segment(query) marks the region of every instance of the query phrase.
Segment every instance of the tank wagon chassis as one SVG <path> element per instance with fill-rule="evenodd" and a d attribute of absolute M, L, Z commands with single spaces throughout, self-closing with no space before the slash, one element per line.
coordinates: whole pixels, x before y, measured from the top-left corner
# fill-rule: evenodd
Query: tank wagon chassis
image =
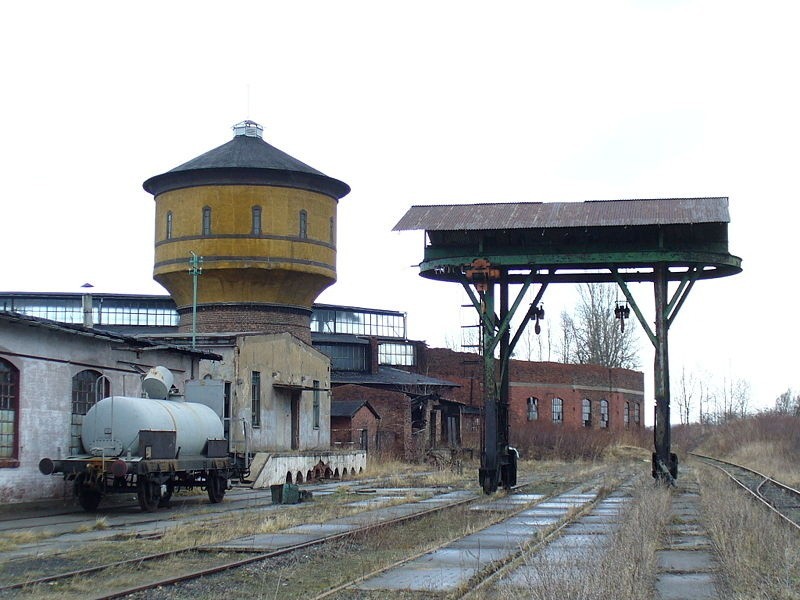
<path fill-rule="evenodd" d="M 222 501 L 232 482 L 246 476 L 247 472 L 239 466 L 233 457 L 188 456 L 171 459 L 150 459 L 139 456 L 102 458 L 90 456 L 78 456 L 60 460 L 42 459 L 39 464 L 39 470 L 46 475 L 62 473 L 65 480 L 73 482 L 73 490 L 79 504 L 86 511 L 95 511 L 105 495 L 112 494 L 136 494 L 140 506 L 143 511 L 151 512 L 159 508 L 168 506 L 173 493 L 179 490 L 199 488 L 206 491 L 211 503 L 218 503 Z"/>

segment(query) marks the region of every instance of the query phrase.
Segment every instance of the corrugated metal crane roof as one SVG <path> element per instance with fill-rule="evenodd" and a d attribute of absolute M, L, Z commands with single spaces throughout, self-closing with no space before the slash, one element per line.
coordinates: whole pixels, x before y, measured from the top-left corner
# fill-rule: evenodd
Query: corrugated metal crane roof
<path fill-rule="evenodd" d="M 574 202 L 536 203 L 500 203 L 412 206 L 392 230 L 398 231 L 411 230 L 450 231 L 588 227 L 659 225 L 707 223 L 729 223 L 728 197 L 704 198 L 640 199 Z"/>

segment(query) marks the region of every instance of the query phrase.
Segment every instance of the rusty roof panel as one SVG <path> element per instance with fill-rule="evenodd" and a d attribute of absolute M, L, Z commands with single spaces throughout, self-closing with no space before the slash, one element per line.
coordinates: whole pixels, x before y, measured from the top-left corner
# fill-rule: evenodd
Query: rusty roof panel
<path fill-rule="evenodd" d="M 446 231 L 590 227 L 686 224 L 701 223 L 729 223 L 728 197 L 684 198 L 593 201 L 565 203 L 496 203 L 488 204 L 412 206 L 392 230 L 398 231 L 409 230 L 435 230 Z"/>

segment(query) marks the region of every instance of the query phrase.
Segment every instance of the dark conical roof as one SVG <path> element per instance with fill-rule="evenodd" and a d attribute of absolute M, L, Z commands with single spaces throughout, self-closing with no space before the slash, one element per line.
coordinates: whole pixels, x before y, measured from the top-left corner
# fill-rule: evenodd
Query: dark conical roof
<path fill-rule="evenodd" d="M 260 139 L 261 126 L 251 121 L 245 121 L 234 126 L 235 135 L 232 140 L 160 175 L 154 176 L 143 183 L 144 189 L 154 195 L 176 189 L 206 185 L 246 184 L 259 185 L 270 185 L 299 188 L 322 193 L 337 199 L 349 193 L 350 187 L 343 182 L 329 177 Z"/>

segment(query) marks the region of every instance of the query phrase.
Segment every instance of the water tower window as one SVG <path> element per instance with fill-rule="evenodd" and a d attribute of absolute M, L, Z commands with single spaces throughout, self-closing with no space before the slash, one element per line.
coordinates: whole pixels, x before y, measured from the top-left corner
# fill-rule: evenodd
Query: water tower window
<path fill-rule="evenodd" d="M 335 234 L 336 230 L 335 225 L 335 221 L 334 217 L 330 217 L 330 242 L 331 244 L 335 244 Z"/>
<path fill-rule="evenodd" d="M 252 235 L 261 235 L 262 231 L 262 225 L 261 220 L 262 210 L 261 206 L 252 206 Z"/>
<path fill-rule="evenodd" d="M 166 234 L 165 239 L 172 239 L 173 233 L 173 213 L 169 210 L 166 215 Z"/>
<path fill-rule="evenodd" d="M 202 235 L 206 236 L 211 235 L 211 208 L 207 206 L 202 209 Z"/>
<path fill-rule="evenodd" d="M 299 212 L 299 236 L 301 239 L 305 239 L 308 237 L 307 224 L 307 213 L 304 209 Z"/>

